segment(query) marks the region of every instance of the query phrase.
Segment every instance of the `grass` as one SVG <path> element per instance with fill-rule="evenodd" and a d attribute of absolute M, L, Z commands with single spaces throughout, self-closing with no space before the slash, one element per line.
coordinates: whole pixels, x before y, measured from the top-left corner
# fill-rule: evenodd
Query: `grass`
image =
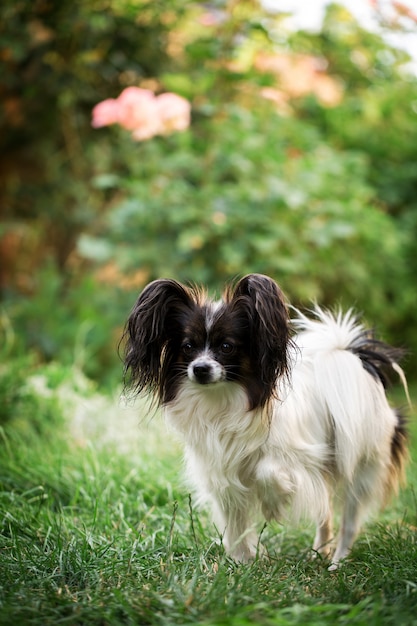
<path fill-rule="evenodd" d="M 176 624 L 285 626 L 311 624 L 364 625 L 417 624 L 417 596 L 416 469 L 410 466 L 408 487 L 378 520 L 368 524 L 356 542 L 350 559 L 337 573 L 329 573 L 325 561 L 307 559 L 314 529 L 308 527 L 292 528 L 270 525 L 263 530 L 263 540 L 268 548 L 271 559 L 240 566 L 227 559 L 205 512 L 196 512 L 180 480 L 181 452 L 166 433 L 161 419 L 140 422 L 138 416 L 145 408 L 123 409 L 117 402 L 100 396 L 77 379 L 64 384 L 49 372 L 15 402 L 16 413 L 1 430 L 0 465 L 1 494 L 0 499 L 0 624 L 27 625 L 172 625 Z M 413 424 L 413 444 L 416 449 L 417 429 Z M 36 415 L 29 414 L 31 405 Z"/>

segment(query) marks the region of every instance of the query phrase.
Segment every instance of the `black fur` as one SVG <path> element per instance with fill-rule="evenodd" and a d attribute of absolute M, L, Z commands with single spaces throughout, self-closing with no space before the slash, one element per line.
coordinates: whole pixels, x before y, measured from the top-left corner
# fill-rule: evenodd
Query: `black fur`
<path fill-rule="evenodd" d="M 152 282 L 144 289 L 134 306 L 125 328 L 124 337 L 126 342 L 124 359 L 125 365 L 125 383 L 139 393 L 143 391 L 156 392 L 162 402 L 166 402 L 166 376 L 171 377 L 170 370 L 175 350 L 173 345 L 180 342 L 179 336 L 184 323 L 184 319 L 188 317 L 195 306 L 195 300 L 189 290 L 174 280 L 164 279 Z M 166 350 L 169 343 L 170 349 Z"/>
<path fill-rule="evenodd" d="M 408 457 L 408 446 L 409 434 L 407 426 L 407 419 L 398 408 L 396 411 L 398 421 L 391 441 L 391 462 L 399 476 L 401 477 L 404 482 L 405 479 L 405 463 Z"/>
<path fill-rule="evenodd" d="M 252 274 L 243 278 L 234 286 L 230 286 L 224 293 L 225 302 L 232 305 L 232 309 L 241 313 L 242 317 L 247 323 L 247 339 L 250 361 L 255 365 L 253 369 L 253 384 L 251 408 L 265 405 L 268 400 L 275 396 L 277 379 L 282 375 L 287 375 L 289 370 L 288 357 L 288 350 L 290 342 L 290 329 L 288 311 L 284 297 L 276 282 L 266 276 L 258 274 Z"/>
<path fill-rule="evenodd" d="M 374 334 L 371 330 L 364 329 L 357 337 L 352 344 L 350 348 L 352 352 L 360 358 L 363 366 L 374 378 L 379 379 L 386 389 L 390 384 L 389 374 L 393 364 L 399 363 L 405 352 L 401 349 L 393 347 L 375 338 Z"/>

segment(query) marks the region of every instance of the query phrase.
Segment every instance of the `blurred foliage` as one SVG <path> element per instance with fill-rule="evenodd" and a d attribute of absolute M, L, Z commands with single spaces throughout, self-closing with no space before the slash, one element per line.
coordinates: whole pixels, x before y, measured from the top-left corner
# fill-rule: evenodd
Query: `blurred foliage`
<path fill-rule="evenodd" d="M 292 302 L 309 306 L 311 299 L 357 307 L 391 339 L 410 346 L 417 355 L 417 311 L 415 305 L 417 206 L 417 78 L 406 70 L 406 54 L 390 47 L 381 36 L 363 30 L 346 10 L 331 4 L 320 33 L 287 32 L 282 14 L 267 14 L 255 0 L 203 3 L 175 0 L 91 0 L 85 1 L 39 0 L 29 3 L 5 0 L 0 11 L 0 126 L 1 158 L 0 285 L 2 298 L 16 335 L 15 352 L 31 351 L 38 359 L 80 364 L 89 375 L 111 384 L 121 371 L 116 352 L 122 325 L 139 290 L 149 279 L 166 276 L 206 283 L 214 291 L 234 275 L 259 270 L 275 277 Z M 129 84 L 176 92 L 193 102 L 193 122 L 188 132 L 135 144 L 121 128 L 91 129 L 91 109 L 98 101 L 115 96 Z"/>
<path fill-rule="evenodd" d="M 16 356 L 10 352 L 6 341 L 5 348 L 0 348 L 0 437 L 3 438 L 2 428 L 12 426 L 14 431 L 18 431 L 29 440 L 35 433 L 45 438 L 55 433 L 57 426 L 62 424 L 62 412 L 59 408 L 56 398 L 45 388 L 39 376 L 39 370 L 32 355 L 22 355 Z M 0 338 L 5 339 L 2 332 Z"/>
<path fill-rule="evenodd" d="M 322 142 L 318 134 L 298 121 L 277 119 L 272 127 L 264 124 L 264 118 L 233 107 L 215 122 L 210 121 L 210 134 L 201 150 L 182 137 L 172 137 L 170 142 L 143 144 L 140 148 L 145 167 L 132 168 L 132 177 L 127 183 L 127 198 L 115 206 L 106 219 L 101 240 L 85 234 L 80 240 L 80 252 L 94 260 L 108 262 L 116 258 L 124 274 L 129 275 L 142 267 L 146 281 L 165 274 L 187 281 L 191 267 L 193 279 L 216 287 L 225 280 L 242 272 L 257 271 L 277 276 L 294 300 L 307 302 L 311 297 L 328 304 L 343 296 L 349 301 L 367 302 L 371 290 L 374 294 L 368 305 L 369 313 L 376 315 L 395 291 L 403 271 L 400 246 L 393 219 L 371 204 L 371 191 L 366 182 L 367 161 L 358 153 L 337 151 Z M 385 260 L 374 254 L 377 245 Z M 394 309 L 391 313 L 391 321 L 399 314 Z"/>
<path fill-rule="evenodd" d="M 32 2 L 6 0 L 2 4 L 0 26 L 1 73 L 0 92 L 1 107 L 0 120 L 1 174 L 4 184 L 0 199 L 3 220 L 25 219 L 42 230 L 39 242 L 43 249 L 45 244 L 61 270 L 65 269 L 79 233 L 89 226 L 100 210 L 102 198 L 91 193 L 89 180 L 94 171 L 100 146 L 89 122 L 91 109 L 98 100 L 117 94 L 123 86 L 153 76 L 169 66 L 169 57 L 166 50 L 170 24 L 160 18 L 162 2 L 144 2 L 141 11 L 131 2 L 40 0 Z M 171 2 L 172 16 L 180 12 L 180 3 Z"/>

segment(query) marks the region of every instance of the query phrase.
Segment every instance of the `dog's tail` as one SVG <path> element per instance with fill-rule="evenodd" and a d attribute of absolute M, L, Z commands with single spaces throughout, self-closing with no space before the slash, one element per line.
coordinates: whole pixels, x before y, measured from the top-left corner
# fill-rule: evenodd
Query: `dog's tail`
<path fill-rule="evenodd" d="M 332 421 L 336 463 L 339 469 L 348 480 L 352 480 L 359 463 L 364 459 L 372 459 L 382 446 L 390 456 L 388 473 L 382 497 L 386 499 L 390 492 L 397 491 L 399 483 L 404 479 L 404 471 L 407 459 L 407 430 L 404 416 L 390 407 L 385 392 L 390 382 L 390 371 L 398 374 L 408 401 L 411 405 L 405 374 L 398 363 L 405 353 L 375 338 L 374 333 L 363 326 L 351 310 L 344 314 L 340 313 L 334 314 L 316 307 L 312 319 L 299 313 L 293 325 L 300 332 L 298 342 L 304 354 L 313 361 L 315 383 L 320 397 Z"/>

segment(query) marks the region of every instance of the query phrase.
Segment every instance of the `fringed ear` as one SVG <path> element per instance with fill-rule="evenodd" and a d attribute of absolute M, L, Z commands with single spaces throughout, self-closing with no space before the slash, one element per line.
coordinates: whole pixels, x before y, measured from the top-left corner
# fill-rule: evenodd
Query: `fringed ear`
<path fill-rule="evenodd" d="M 248 318 L 249 337 L 251 357 L 256 365 L 258 375 L 264 390 L 259 404 L 263 404 L 276 393 L 276 384 L 279 377 L 288 374 L 289 370 L 288 347 L 291 342 L 290 335 L 289 315 L 283 294 L 275 281 L 265 275 L 255 274 L 250 274 L 241 279 L 226 295 L 226 300 L 238 307 L 243 307 Z"/>
<path fill-rule="evenodd" d="M 178 330 L 182 316 L 193 304 L 192 296 L 187 288 L 174 280 L 166 279 L 159 279 L 149 284 L 143 291 L 136 302 L 126 324 L 122 340 L 125 344 L 124 354 L 125 374 L 125 384 L 138 393 L 145 390 L 159 393 L 159 399 L 163 400 L 161 375 L 163 366 L 163 357 L 167 342 Z"/>

